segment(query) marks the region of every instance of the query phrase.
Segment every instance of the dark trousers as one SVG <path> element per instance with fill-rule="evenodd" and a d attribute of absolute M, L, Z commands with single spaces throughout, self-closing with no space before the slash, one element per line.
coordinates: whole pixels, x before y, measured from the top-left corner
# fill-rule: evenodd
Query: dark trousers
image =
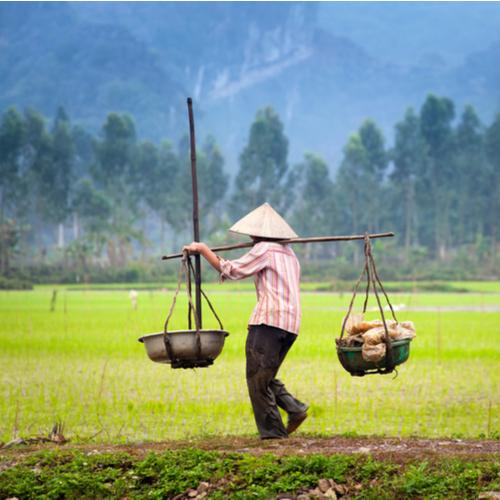
<path fill-rule="evenodd" d="M 257 427 L 261 438 L 282 438 L 288 436 L 279 411 L 278 406 L 286 411 L 290 417 L 305 412 L 308 406 L 294 398 L 286 389 L 283 383 L 275 377 L 287 353 L 294 342 L 297 336 L 281 329 L 262 324 L 257 326 L 253 325 L 249 327 L 246 345 L 246 375 L 248 388 Z"/>

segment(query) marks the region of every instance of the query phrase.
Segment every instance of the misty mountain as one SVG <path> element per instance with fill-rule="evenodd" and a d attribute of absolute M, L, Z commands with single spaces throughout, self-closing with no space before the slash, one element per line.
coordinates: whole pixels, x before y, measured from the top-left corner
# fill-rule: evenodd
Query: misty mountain
<path fill-rule="evenodd" d="M 449 96 L 462 106 L 470 102 L 487 122 L 500 107 L 500 36 L 491 27 L 500 21 L 500 6 L 447 3 L 448 18 L 440 4 L 400 3 L 395 4 L 258 2 L 254 3 L 159 2 L 0 3 L 0 108 L 33 106 L 51 117 L 59 104 L 64 105 L 73 120 L 94 131 L 98 129 L 109 111 L 129 112 L 135 119 L 140 137 L 158 140 L 166 136 L 176 141 L 187 131 L 185 99 L 189 94 L 194 98 L 199 140 L 209 133 L 214 134 L 228 159 L 228 169 L 234 172 L 256 110 L 269 104 L 278 109 L 290 141 L 292 161 L 298 160 L 306 150 L 320 153 L 334 168 L 349 134 L 356 130 L 364 118 L 373 117 L 383 128 L 390 141 L 393 127 L 410 104 L 418 108 L 429 91 Z M 433 11 L 439 24 L 428 25 Z M 462 20 L 462 35 L 455 31 Z M 421 39 L 422 50 L 415 45 Z"/>

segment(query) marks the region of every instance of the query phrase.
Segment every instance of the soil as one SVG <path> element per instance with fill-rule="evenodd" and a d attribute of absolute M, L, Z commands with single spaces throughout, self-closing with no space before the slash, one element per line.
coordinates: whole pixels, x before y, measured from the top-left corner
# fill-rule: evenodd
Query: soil
<path fill-rule="evenodd" d="M 260 454 L 269 453 L 279 456 L 293 455 L 322 454 L 326 455 L 359 453 L 368 454 L 378 459 L 385 459 L 398 463 L 425 459 L 431 461 L 447 458 L 455 458 L 476 460 L 481 459 L 500 459 L 500 440 L 438 439 L 407 438 L 357 437 L 335 437 L 294 437 L 284 440 L 261 440 L 257 438 L 239 437 L 215 437 L 211 438 L 173 441 L 136 443 L 123 445 L 87 444 L 71 444 L 38 443 L 24 445 L 20 444 L 6 448 L 0 449 L 0 456 L 17 458 L 42 450 L 55 449 L 93 453 L 109 453 L 124 452 L 139 458 L 151 452 L 160 453 L 167 450 L 174 450 L 190 447 L 211 451 Z"/>

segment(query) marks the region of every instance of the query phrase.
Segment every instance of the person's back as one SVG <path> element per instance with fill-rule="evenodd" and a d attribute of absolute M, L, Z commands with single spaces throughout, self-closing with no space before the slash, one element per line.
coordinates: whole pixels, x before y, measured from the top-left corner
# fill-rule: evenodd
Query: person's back
<path fill-rule="evenodd" d="M 301 320 L 300 293 L 300 265 L 295 253 L 289 246 L 270 241 L 260 241 L 245 255 L 239 259 L 231 261 L 220 259 L 221 273 L 221 280 L 230 279 L 235 280 L 253 276 L 257 293 L 257 302 L 249 321 L 249 325 L 265 324 L 298 334 Z"/>

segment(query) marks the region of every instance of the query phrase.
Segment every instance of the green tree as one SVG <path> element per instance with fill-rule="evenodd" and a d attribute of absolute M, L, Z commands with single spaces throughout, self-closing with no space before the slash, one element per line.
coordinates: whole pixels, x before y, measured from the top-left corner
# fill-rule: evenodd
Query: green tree
<path fill-rule="evenodd" d="M 404 119 L 396 124 L 395 143 L 391 153 L 394 167 L 390 176 L 393 199 L 393 208 L 392 213 L 402 222 L 398 226 L 403 229 L 405 254 L 408 259 L 410 247 L 418 242 L 418 221 L 416 199 L 416 191 L 418 176 L 425 171 L 425 163 L 427 155 L 426 145 L 420 130 L 419 118 L 410 107 L 406 112 Z"/>
<path fill-rule="evenodd" d="M 165 222 L 173 228 L 177 228 L 178 222 L 178 215 L 181 209 L 178 202 L 179 198 L 179 194 L 177 190 L 179 170 L 179 160 L 170 142 L 165 140 L 157 147 L 153 144 L 149 142 L 142 142 L 139 149 L 139 168 L 143 175 L 142 192 L 142 197 L 147 205 L 156 215 L 160 222 L 160 242 L 163 248 L 165 245 Z"/>
<path fill-rule="evenodd" d="M 388 155 L 385 149 L 383 136 L 380 130 L 372 120 L 366 120 L 362 125 L 357 133 L 352 135 L 344 148 L 342 161 L 335 180 L 335 197 L 337 201 L 340 225 L 345 233 L 352 233 L 375 232 L 381 229 L 386 209 L 384 179 L 386 169 L 388 165 Z M 358 245 L 354 249 L 354 262 L 357 267 L 359 263 L 360 252 Z"/>
<path fill-rule="evenodd" d="M 185 227 L 186 221 L 191 219 L 192 202 L 191 200 L 190 167 L 189 171 L 185 154 L 182 161 L 180 156 L 176 154 L 175 149 L 169 141 L 165 140 L 160 147 L 159 161 L 160 175 L 164 183 L 162 190 L 165 193 L 160 201 L 159 212 L 171 227 L 177 232 L 182 231 Z"/>
<path fill-rule="evenodd" d="M 333 185 L 329 175 L 328 167 L 323 159 L 311 153 L 306 153 L 303 161 L 294 167 L 298 178 L 295 188 L 295 197 L 296 201 L 291 219 L 294 229 L 302 236 L 308 236 L 326 234 L 335 229 Z"/>
<path fill-rule="evenodd" d="M 190 144 L 188 135 L 183 135 L 178 144 L 178 162 L 176 168 L 175 176 L 172 180 L 175 191 L 175 195 L 172 199 L 173 204 L 171 205 L 169 223 L 174 229 L 174 247 L 178 246 L 177 239 L 185 240 L 193 238 L 193 233 L 192 212 L 193 208 L 192 187 Z M 201 176 L 200 167 L 200 159 L 202 155 L 197 149 L 197 170 L 199 201 L 199 207 L 201 203 L 200 197 L 201 195 L 200 180 Z M 204 216 L 200 212 L 200 217 Z M 203 226 L 200 224 L 202 231 Z"/>
<path fill-rule="evenodd" d="M 353 134 L 349 139 L 343 151 L 344 155 L 336 176 L 334 189 L 335 197 L 338 203 L 339 209 L 339 220 L 340 224 L 339 229 L 346 234 L 366 231 L 368 220 L 365 211 L 367 207 L 367 201 L 366 197 L 370 195 L 365 188 L 364 181 L 365 173 L 364 166 L 366 163 L 366 151 L 358 134 Z M 359 266 L 359 249 L 354 246 L 353 253 L 355 266 Z M 345 250 L 347 253 L 350 249 Z"/>
<path fill-rule="evenodd" d="M 139 217 L 140 184 L 139 179 L 141 174 L 138 168 L 137 140 L 134 123 L 129 116 L 110 113 L 102 129 L 102 139 L 96 142 L 96 161 L 91 168 L 91 173 L 97 188 L 102 190 L 111 203 L 112 209 L 110 232 L 107 244 L 107 251 L 109 260 L 112 266 L 125 264 L 129 255 L 132 241 L 141 239 L 141 232 L 136 229 L 135 225 Z"/>
<path fill-rule="evenodd" d="M 3 115 L 0 127 L 0 216 L 3 217 L 14 212 L 17 205 L 17 199 L 22 191 L 23 181 L 21 174 L 21 165 L 23 149 L 25 142 L 25 131 L 22 117 L 15 108 L 11 108 Z"/>
<path fill-rule="evenodd" d="M 291 225 L 300 236 L 326 235 L 336 230 L 336 208 L 332 182 L 329 175 L 328 167 L 323 159 L 313 154 L 307 153 L 302 162 L 295 166 L 293 170 L 295 179 L 294 194 L 295 203 L 291 218 Z M 314 255 L 325 255 L 325 250 L 316 245 L 306 245 L 306 259 L 310 259 Z"/>
<path fill-rule="evenodd" d="M 89 178 L 79 180 L 74 189 L 72 205 L 72 209 L 78 216 L 82 229 L 82 233 L 76 241 L 79 242 L 77 247 L 73 246 L 81 251 L 85 250 L 83 254 L 79 254 L 85 266 L 86 249 L 91 249 L 96 256 L 99 256 L 108 240 L 110 230 L 112 223 L 112 203 L 107 195 L 102 191 L 97 190 Z"/>
<path fill-rule="evenodd" d="M 228 185 L 228 177 L 224 170 L 224 158 L 214 138 L 209 135 L 204 142 L 201 148 L 197 149 L 197 170 L 200 228 L 201 238 L 210 238 L 220 224 L 223 202 Z M 176 220 L 171 223 L 178 233 L 186 232 L 188 238 L 192 238 L 192 185 L 190 148 L 188 136 L 182 136 L 178 146 L 179 155 L 176 178 L 174 178 L 175 194 L 174 198 L 176 207 L 171 209 L 171 213 L 175 215 Z"/>
<path fill-rule="evenodd" d="M 235 190 L 230 205 L 231 211 L 235 219 L 239 217 L 267 201 L 279 211 L 284 212 L 284 204 L 285 196 L 284 189 L 288 167 L 287 159 L 288 151 L 288 140 L 284 134 L 283 125 L 278 115 L 270 106 L 257 112 L 255 120 L 251 127 L 248 142 L 240 156 L 240 168 L 235 180 Z"/>
<path fill-rule="evenodd" d="M 493 122 L 487 129 L 486 134 L 486 151 L 489 162 L 489 168 L 486 177 L 488 182 L 484 183 L 487 188 L 484 194 L 488 202 L 487 210 L 484 216 L 491 240 L 492 246 L 492 256 L 496 256 L 500 221 L 500 113 L 498 113 Z"/>
<path fill-rule="evenodd" d="M 427 223 L 432 223 L 434 236 L 433 246 L 438 252 L 440 258 L 446 258 L 447 249 L 451 242 L 450 219 L 453 194 L 452 184 L 450 180 L 455 173 L 455 167 L 453 155 L 454 149 L 454 136 L 452 126 L 452 121 L 454 117 L 454 105 L 450 99 L 429 95 L 423 105 L 420 112 L 420 119 L 421 131 L 428 148 L 428 160 L 426 164 L 426 171 L 424 177 L 425 185 L 422 186 L 430 199 L 430 203 L 433 209 L 433 216 Z"/>
<path fill-rule="evenodd" d="M 218 225 L 220 224 L 223 201 L 228 187 L 228 177 L 224 170 L 224 158 L 213 136 L 208 136 L 203 145 L 200 157 L 197 163 L 199 191 L 200 224 L 202 237 L 209 237 Z"/>
<path fill-rule="evenodd" d="M 45 183 L 47 187 L 44 194 L 47 199 L 45 204 L 47 208 L 47 214 L 49 219 L 58 225 L 58 248 L 64 248 L 64 223 L 68 217 L 69 213 L 70 193 L 74 172 L 75 150 L 69 120 L 63 108 L 59 108 L 56 116 L 52 133 L 52 161 L 47 165 L 48 169 L 44 174 Z"/>
<path fill-rule="evenodd" d="M 52 142 L 52 137 L 46 126 L 45 118 L 34 109 L 26 109 L 24 116 L 26 134 L 23 158 L 24 169 L 30 193 L 27 197 L 29 201 L 29 222 L 32 230 L 28 236 L 32 238 L 24 243 L 32 248 L 42 247 L 42 256 L 46 256 L 46 248 L 48 244 L 45 235 L 52 212 L 52 201 L 50 195 L 53 188 L 54 178 Z M 23 203 L 21 198 L 18 203 Z"/>
<path fill-rule="evenodd" d="M 25 117 L 26 129 L 26 148 L 28 155 L 30 168 L 29 179 L 34 189 L 34 210 L 32 215 L 34 221 L 33 227 L 41 229 L 47 225 L 55 225 L 57 229 L 56 240 L 61 249 L 64 245 L 64 223 L 69 214 L 70 189 L 73 175 L 74 149 L 69 121 L 64 110 L 59 107 L 51 133 L 46 128 L 46 122 L 42 115 L 33 110 L 28 110 Z"/>
<path fill-rule="evenodd" d="M 90 177 L 90 168 L 96 161 L 95 156 L 96 146 L 94 136 L 78 125 L 77 125 L 72 128 L 71 134 L 75 152 L 73 174 L 73 184 L 77 184 L 82 179 Z M 73 221 L 73 238 L 78 241 L 80 234 L 80 223 L 77 212 L 72 211 Z"/>
<path fill-rule="evenodd" d="M 368 213 L 365 213 L 367 222 L 366 223 L 370 231 L 376 231 L 381 230 L 383 222 L 387 214 L 387 206 L 385 193 L 386 189 L 384 184 L 385 176 L 389 161 L 389 155 L 385 148 L 385 140 L 380 129 L 373 120 L 368 119 L 364 121 L 359 130 L 359 136 L 365 151 L 365 162 L 363 176 L 364 181 L 366 184 L 366 192 L 369 202 Z"/>
<path fill-rule="evenodd" d="M 476 239 L 481 239 L 484 229 L 481 222 L 486 211 L 484 192 L 488 187 L 487 165 L 484 148 L 484 133 L 482 125 L 473 107 L 466 106 L 456 130 L 455 173 L 450 180 L 454 189 L 454 204 L 452 212 L 452 227 L 454 231 L 456 243 L 460 244 L 472 242 Z"/>
<path fill-rule="evenodd" d="M 367 119 L 362 125 L 359 130 L 359 135 L 362 144 L 366 152 L 365 165 L 366 172 L 373 176 L 378 183 L 382 183 L 388 164 L 388 154 L 385 149 L 383 134 L 376 124 L 373 120 Z"/>
<path fill-rule="evenodd" d="M 22 117 L 15 108 L 11 108 L 4 113 L 0 127 L 0 274 L 5 274 L 9 267 L 12 253 L 17 245 L 18 238 L 13 236 L 18 234 L 15 218 L 19 215 L 19 201 L 26 193 L 27 183 L 22 171 L 22 159 L 25 140 L 25 131 Z"/>
<path fill-rule="evenodd" d="M 79 125 L 74 125 L 71 131 L 72 139 L 75 150 L 75 179 L 87 177 L 90 175 L 89 168 L 95 161 L 96 144 L 94 136 Z"/>
<path fill-rule="evenodd" d="M 337 194 L 343 202 L 344 220 L 350 223 L 344 228 L 350 231 L 354 230 L 359 232 L 379 230 L 384 208 L 381 200 L 384 176 L 388 163 L 388 156 L 384 147 L 384 139 L 381 132 L 372 120 L 367 120 L 361 126 L 359 132 L 350 137 L 344 149 L 344 155 L 336 178 Z"/>
<path fill-rule="evenodd" d="M 130 190 L 129 181 L 135 174 L 135 166 L 137 141 L 135 127 L 131 117 L 127 115 L 121 115 L 114 113 L 110 113 L 102 128 L 101 140 L 96 142 L 96 158 L 97 162 L 92 167 L 91 172 L 94 179 L 105 189 L 111 193 L 118 191 L 121 196 L 126 193 L 120 189 Z"/>
<path fill-rule="evenodd" d="M 363 212 L 363 207 L 362 196 L 366 194 L 363 183 L 364 171 L 364 166 L 366 163 L 366 152 L 360 139 L 359 134 L 352 134 L 343 150 L 343 159 L 337 172 L 335 184 L 337 198 L 339 202 L 341 217 L 343 231 L 352 231 L 357 232 L 366 230 L 366 216 Z"/>

